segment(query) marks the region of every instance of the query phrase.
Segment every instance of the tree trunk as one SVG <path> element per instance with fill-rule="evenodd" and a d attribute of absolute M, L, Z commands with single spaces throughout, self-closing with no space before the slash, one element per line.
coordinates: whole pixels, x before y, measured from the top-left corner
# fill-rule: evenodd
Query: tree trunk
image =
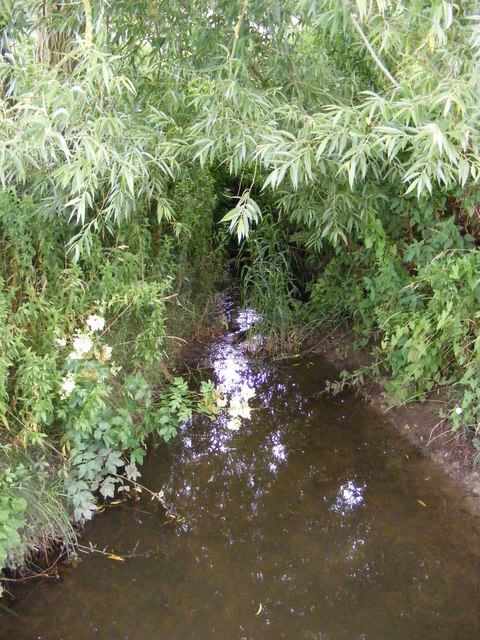
<path fill-rule="evenodd" d="M 59 18 L 65 18 L 66 8 L 62 1 L 43 0 L 41 22 L 38 31 L 36 47 L 36 61 L 45 63 L 50 66 L 55 66 L 64 60 L 65 55 L 68 51 L 72 36 L 72 32 L 71 27 L 62 22 Z M 72 61 L 65 61 L 64 64 L 67 72 L 72 69 Z"/>

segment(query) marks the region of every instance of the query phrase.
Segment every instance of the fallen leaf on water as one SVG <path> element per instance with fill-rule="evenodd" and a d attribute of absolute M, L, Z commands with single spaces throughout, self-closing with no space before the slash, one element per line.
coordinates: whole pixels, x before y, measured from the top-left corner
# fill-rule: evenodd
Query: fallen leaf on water
<path fill-rule="evenodd" d="M 409 458 L 408 454 L 404 454 L 404 456 L 408 461 L 409 459 Z"/>
<path fill-rule="evenodd" d="M 111 560 L 120 562 L 124 562 L 125 560 L 124 558 L 116 555 L 108 555 L 107 558 Z"/>
<path fill-rule="evenodd" d="M 422 506 L 426 508 L 427 505 L 421 500 L 419 499 L 417 499 L 417 502 Z"/>
<path fill-rule="evenodd" d="M 261 613 L 262 609 L 263 608 L 261 603 L 259 603 L 259 606 L 257 611 L 255 615 L 257 616 Z"/>

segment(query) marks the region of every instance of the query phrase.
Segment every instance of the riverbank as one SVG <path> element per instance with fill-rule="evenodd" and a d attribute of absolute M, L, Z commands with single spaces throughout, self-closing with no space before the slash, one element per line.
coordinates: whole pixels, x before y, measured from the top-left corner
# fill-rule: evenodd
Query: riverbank
<path fill-rule="evenodd" d="M 189 371 L 184 371 L 185 362 L 181 355 L 184 345 L 196 340 L 199 335 L 207 336 L 215 323 L 217 294 L 213 285 L 207 296 L 172 295 L 162 310 L 165 320 L 162 328 L 160 357 L 145 362 L 143 368 L 134 368 L 124 357 L 120 366 L 109 358 L 120 349 L 113 339 L 107 346 L 91 329 L 80 335 L 89 348 L 83 353 L 72 352 L 65 360 L 80 364 L 67 379 L 71 384 L 60 399 L 71 407 L 71 444 L 57 434 L 48 440 L 48 447 L 39 442 L 15 441 L 0 444 L 0 597 L 14 583 L 27 579 L 57 576 L 59 561 L 76 557 L 78 538 L 87 522 L 103 511 L 109 499 L 134 495 L 138 488 L 136 481 L 141 472 L 143 458 L 152 440 L 167 441 L 176 435 L 178 426 L 197 411 L 207 413 L 210 390 L 189 388 Z M 107 323 L 103 317 L 90 315 L 85 323 L 89 329 L 94 320 L 103 329 Z M 79 342 L 79 334 L 74 334 L 74 345 Z M 111 334 L 115 321 L 105 331 Z M 158 504 L 165 506 L 159 494 Z"/>
<path fill-rule="evenodd" d="M 398 403 L 385 392 L 386 377 L 378 380 L 366 380 L 358 392 L 365 400 L 370 405 L 389 421 L 403 436 L 418 447 L 453 479 L 461 492 L 465 494 L 463 498 L 464 507 L 474 516 L 480 516 L 480 470 L 475 464 L 475 458 L 478 453 L 474 448 L 471 441 L 467 440 L 460 432 L 453 433 L 449 421 L 441 417 L 441 410 L 445 402 L 444 395 L 441 390 L 434 390 L 424 402 Z M 352 333 L 347 330 L 336 329 L 329 334 L 327 339 L 320 337 L 311 338 L 308 342 L 309 347 L 325 357 L 327 361 L 342 370 L 353 372 L 360 367 L 370 365 L 373 360 L 367 349 L 359 349 Z"/>
<path fill-rule="evenodd" d="M 462 505 L 467 511 L 475 516 L 480 515 L 480 473 L 474 466 L 475 451 L 472 445 L 458 434 L 453 437 L 450 425 L 440 417 L 440 411 L 444 401 L 440 393 L 435 393 L 423 403 L 393 404 L 384 389 L 385 380 L 376 381 L 367 380 L 359 392 L 368 404 L 391 423 L 401 435 L 417 446 L 449 475 L 453 478 L 461 494 Z M 231 320 L 228 309 L 218 301 L 206 306 L 203 313 L 198 313 L 196 326 L 186 324 L 183 329 L 190 328 L 190 335 L 185 334 L 173 342 L 169 351 L 170 371 L 182 371 L 182 365 L 195 368 L 207 344 L 232 330 Z M 309 339 L 305 347 L 322 356 L 327 362 L 338 370 L 355 371 L 358 367 L 371 365 L 371 357 L 366 349 L 359 349 L 355 343 L 354 334 L 350 331 L 337 329 L 326 336 L 318 335 Z M 246 337 L 239 324 L 233 328 L 236 333 L 233 340 L 240 336 L 240 341 Z M 238 301 L 234 300 L 234 309 Z M 172 379 L 172 373 L 166 377 Z"/>

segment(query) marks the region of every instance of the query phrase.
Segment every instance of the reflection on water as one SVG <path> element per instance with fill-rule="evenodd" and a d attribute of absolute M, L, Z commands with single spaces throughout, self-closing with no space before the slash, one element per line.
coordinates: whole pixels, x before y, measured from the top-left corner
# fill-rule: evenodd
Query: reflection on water
<path fill-rule="evenodd" d="M 255 383 L 262 379 L 254 375 L 251 364 L 245 356 L 243 346 L 236 344 L 237 339 L 261 319 L 253 310 L 243 310 L 237 316 L 235 325 L 238 330 L 220 338 L 213 344 L 206 358 L 206 362 L 213 370 L 216 381 L 222 389 L 230 393 L 240 392 L 243 387 L 253 388 Z"/>
<path fill-rule="evenodd" d="M 260 365 L 248 358 L 236 336 L 259 318 L 244 311 L 235 321 L 236 332 L 217 340 L 205 357 L 215 379 L 230 400 L 247 388 L 256 391 L 249 399 L 250 419 L 242 419 L 239 431 L 229 430 L 227 410 L 213 423 L 200 418 L 185 426 L 176 442 L 160 447 L 145 465 L 143 482 L 155 490 L 162 489 L 184 518 L 184 524 L 173 529 L 149 499 L 110 510 L 87 529 L 84 540 L 119 554 L 135 555 L 121 564 L 97 555 L 88 555 L 78 567 L 63 569 L 61 585 L 47 582 L 22 592 L 14 608 L 19 617 L 0 615 L 0 639 L 87 640 L 93 638 L 105 640 L 341 640 L 471 640 L 479 636 L 478 532 L 472 519 L 461 509 L 461 498 L 431 464 L 383 423 L 382 418 L 348 395 L 332 398 L 320 393 L 332 372 L 320 361 Z"/>
<path fill-rule="evenodd" d="M 355 480 L 348 480 L 348 482 L 341 485 L 336 497 L 335 504 L 330 508 L 335 512 L 344 515 L 363 503 L 363 493 L 366 487 L 365 482 L 360 486 L 355 486 Z"/>

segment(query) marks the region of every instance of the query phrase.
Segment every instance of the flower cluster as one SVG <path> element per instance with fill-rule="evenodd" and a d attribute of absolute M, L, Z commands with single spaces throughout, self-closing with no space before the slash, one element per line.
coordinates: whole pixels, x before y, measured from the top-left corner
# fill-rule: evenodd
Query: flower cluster
<path fill-rule="evenodd" d="M 77 334 L 73 341 L 72 345 L 74 350 L 69 354 L 69 358 L 73 360 L 82 360 L 93 348 L 93 341 L 91 337 L 87 334 Z"/>
<path fill-rule="evenodd" d="M 230 399 L 229 405 L 227 411 L 229 418 L 227 425 L 228 430 L 237 431 L 240 429 L 242 423 L 242 419 L 251 419 L 251 408 L 249 405 L 249 400 L 255 396 L 255 390 L 247 385 L 243 385 L 239 392 L 235 393 Z M 227 399 L 222 395 L 215 401 L 218 407 L 223 408 L 227 406 Z"/>
<path fill-rule="evenodd" d="M 102 348 L 101 357 L 102 358 L 100 358 L 102 362 L 106 362 L 110 360 L 112 355 L 112 349 L 113 348 L 108 345 L 104 345 Z"/>
<path fill-rule="evenodd" d="M 73 360 L 83 360 L 85 356 L 91 352 L 94 346 L 94 342 L 91 335 L 96 331 L 102 331 L 105 326 L 105 320 L 103 317 L 93 314 L 88 317 L 86 321 L 87 328 L 82 332 L 77 333 L 75 338 L 73 340 L 73 351 L 69 354 L 69 358 Z M 112 351 L 108 345 L 105 345 L 102 349 L 101 361 L 106 361 L 110 359 Z M 65 346 L 66 342 L 65 338 L 55 340 L 61 346 Z"/>
<path fill-rule="evenodd" d="M 102 331 L 104 329 L 105 325 L 105 320 L 103 317 L 96 315 L 93 315 L 89 316 L 86 322 L 87 325 L 92 332 L 98 331 Z"/>
<path fill-rule="evenodd" d="M 83 329 L 76 332 L 71 342 L 72 348 L 67 357 L 67 361 L 79 361 L 87 359 L 96 359 L 99 363 L 104 364 L 112 359 L 112 348 L 107 344 L 96 347 L 96 339 L 93 334 L 97 331 L 102 331 L 105 327 L 105 318 L 94 314 L 88 317 L 86 321 L 86 325 Z M 74 373 L 67 373 L 60 383 L 61 392 L 61 396 L 64 400 L 69 397 L 76 387 L 76 383 Z M 67 338 L 61 337 L 55 340 L 59 347 L 65 347 L 67 344 Z M 115 375 L 121 369 L 112 362 L 110 368 L 110 374 Z"/>
<path fill-rule="evenodd" d="M 71 395 L 76 386 L 76 382 L 75 381 L 72 373 L 68 373 L 65 377 L 62 378 L 61 386 L 62 392 L 63 397 L 65 398 Z"/>

